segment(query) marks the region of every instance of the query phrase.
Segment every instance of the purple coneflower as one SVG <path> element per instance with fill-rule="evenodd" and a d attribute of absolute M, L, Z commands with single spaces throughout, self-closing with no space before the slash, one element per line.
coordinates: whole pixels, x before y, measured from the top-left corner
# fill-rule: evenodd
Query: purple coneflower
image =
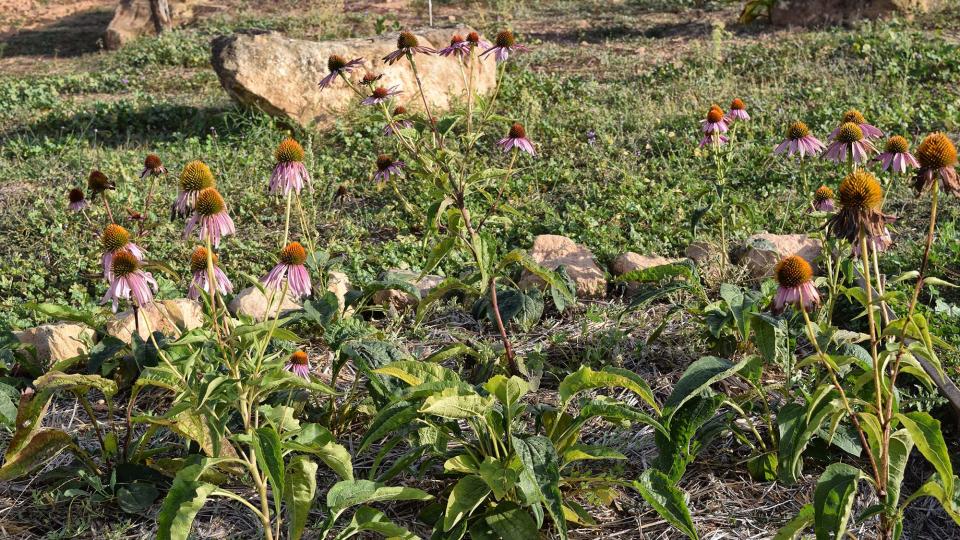
<path fill-rule="evenodd" d="M 298 195 L 305 184 L 310 185 L 310 176 L 303 162 L 305 153 L 301 145 L 295 139 L 287 138 L 279 144 L 275 151 L 275 158 L 276 164 L 271 176 L 269 184 L 269 190 L 271 194 L 281 192 L 286 195 L 293 191 Z"/>
<path fill-rule="evenodd" d="M 859 111 L 855 109 L 850 109 L 843 116 L 840 125 L 830 134 L 829 138 L 834 139 L 846 123 L 854 123 L 861 129 L 863 136 L 870 139 L 883 137 L 883 131 L 866 122 L 864 115 Z"/>
<path fill-rule="evenodd" d="M 402 176 L 402 168 L 405 167 L 405 162 L 398 160 L 394 160 L 392 156 L 387 154 L 381 154 L 377 157 L 376 164 L 377 170 L 374 176 L 374 180 L 379 183 L 384 183 L 389 181 L 391 176 Z"/>
<path fill-rule="evenodd" d="M 378 73 L 366 72 L 361 80 L 362 84 L 367 85 L 371 85 L 383 77 L 383 73 Z"/>
<path fill-rule="evenodd" d="M 186 164 L 179 178 L 180 190 L 172 208 L 172 215 L 183 217 L 188 215 L 194 208 L 198 194 L 205 189 L 215 187 L 215 180 L 209 167 L 203 162 L 199 160 L 195 160 Z"/>
<path fill-rule="evenodd" d="M 826 225 L 827 233 L 833 237 L 846 239 L 855 248 L 862 233 L 869 241 L 889 237 L 885 224 L 892 222 L 895 218 L 882 213 L 883 190 L 876 178 L 869 172 L 859 169 L 846 176 L 839 186 L 839 194 L 840 210 L 829 219 Z"/>
<path fill-rule="evenodd" d="M 745 108 L 744 102 L 739 98 L 735 98 L 731 103 L 729 112 L 727 116 L 733 121 L 740 120 L 749 120 L 750 117 Z"/>
<path fill-rule="evenodd" d="M 820 297 L 812 280 L 813 272 L 809 263 L 801 257 L 796 255 L 791 255 L 781 260 L 777 265 L 774 272 L 778 287 L 773 302 L 772 310 L 776 313 L 781 313 L 788 305 L 800 308 L 808 311 L 820 304 Z"/>
<path fill-rule="evenodd" d="M 305 265 L 307 255 L 305 250 L 299 242 L 291 242 L 281 250 L 278 264 L 261 280 L 266 288 L 280 289 L 282 281 L 286 277 L 290 293 L 296 298 L 309 296 L 311 292 L 311 280 Z"/>
<path fill-rule="evenodd" d="M 514 123 L 510 128 L 507 137 L 500 139 L 497 144 L 504 152 L 508 152 L 513 148 L 517 148 L 531 155 L 535 155 L 535 150 L 533 145 L 529 139 L 527 139 L 525 129 L 523 125 L 519 123 Z"/>
<path fill-rule="evenodd" d="M 407 109 L 401 105 L 394 108 L 392 115 L 392 124 L 388 123 L 384 128 L 384 135 L 389 136 L 395 135 L 397 131 L 408 128 L 413 127 L 413 123 L 405 117 L 407 113 Z"/>
<path fill-rule="evenodd" d="M 806 124 L 797 120 L 789 126 L 787 132 L 787 138 L 775 148 L 774 154 L 780 154 L 786 152 L 788 157 L 798 153 L 801 158 L 807 155 L 816 156 L 826 147 L 822 142 L 812 135 Z"/>
<path fill-rule="evenodd" d="M 209 284 L 209 273 L 207 265 L 207 257 L 208 253 L 205 247 L 201 246 L 197 246 L 191 256 L 190 266 L 193 276 L 188 291 L 188 298 L 195 300 L 199 298 L 201 289 L 209 295 L 213 293 Z M 218 265 L 219 262 L 217 254 L 211 254 L 214 276 L 219 294 L 225 295 L 233 291 L 232 283 Z"/>
<path fill-rule="evenodd" d="M 909 143 L 904 137 L 896 135 L 889 138 L 885 147 L 885 151 L 874 159 L 881 162 L 883 171 L 891 170 L 897 173 L 905 173 L 909 167 L 918 168 L 919 164 L 916 159 L 909 151 Z"/>
<path fill-rule="evenodd" d="M 393 96 L 402 93 L 398 88 L 400 87 L 395 85 L 388 89 L 382 86 L 373 89 L 370 96 L 361 101 L 363 105 L 377 105 L 385 102 Z"/>
<path fill-rule="evenodd" d="M 218 247 L 222 237 L 236 233 L 236 228 L 226 209 L 225 201 L 216 189 L 211 187 L 203 189 L 197 196 L 193 214 L 187 222 L 184 234 L 185 240 L 194 229 L 198 229 L 198 236 L 201 241 L 209 240 L 214 247 Z"/>
<path fill-rule="evenodd" d="M 343 57 L 339 55 L 331 55 L 328 59 L 327 67 L 328 65 L 329 74 L 318 83 L 321 90 L 326 88 L 332 84 L 338 76 L 345 76 L 355 68 L 363 63 L 363 59 L 359 58 L 348 61 Z"/>
<path fill-rule="evenodd" d="M 129 300 L 135 307 L 144 307 L 153 301 L 152 285 L 153 291 L 157 291 L 157 284 L 150 273 L 142 270 L 137 256 L 127 250 L 121 250 L 113 255 L 111 266 L 111 275 L 108 288 L 100 303 L 105 303 L 112 300 L 112 310 L 116 313 L 120 299 Z"/>
<path fill-rule="evenodd" d="M 148 175 L 154 176 L 158 176 L 167 172 L 167 170 L 163 165 L 161 160 L 156 154 L 148 154 L 144 161 L 144 167 L 140 175 L 141 180 Z"/>
<path fill-rule="evenodd" d="M 116 254 L 122 251 L 130 252 L 138 261 L 142 261 L 144 257 L 144 253 L 140 247 L 130 241 L 130 233 L 122 226 L 115 224 L 109 224 L 104 230 L 101 237 L 101 242 L 104 249 L 104 252 L 101 258 L 104 276 L 107 281 L 112 281 L 111 269 L 113 260 Z"/>
<path fill-rule="evenodd" d="M 469 54 L 471 45 L 469 41 L 466 41 L 460 34 L 456 34 L 451 37 L 449 46 L 438 51 L 439 55 L 444 57 L 454 55 L 461 59 L 462 59 Z"/>
<path fill-rule="evenodd" d="M 832 189 L 827 186 L 821 186 L 814 192 L 813 208 L 815 211 L 824 212 L 831 212 L 835 210 L 834 197 L 834 193 Z"/>
<path fill-rule="evenodd" d="M 390 66 L 405 55 L 412 55 L 417 53 L 426 54 L 436 54 L 435 50 L 429 47 L 420 46 L 416 37 L 412 32 L 404 31 L 398 36 L 397 45 L 397 50 L 393 51 L 382 59 Z"/>
<path fill-rule="evenodd" d="M 478 32 L 473 31 L 467 35 L 466 40 L 470 45 L 470 46 L 482 49 L 487 49 L 493 46 L 491 43 L 480 36 Z"/>
<path fill-rule="evenodd" d="M 701 141 L 699 146 L 702 147 L 712 143 L 715 135 L 719 143 L 727 143 L 729 139 L 721 134 L 728 131 L 728 123 L 722 110 L 717 107 L 713 107 L 707 114 L 706 118 L 701 122 L 702 126 L 702 130 L 705 136 Z"/>
<path fill-rule="evenodd" d="M 868 161 L 870 154 L 878 152 L 870 140 L 864 137 L 862 129 L 855 123 L 847 122 L 836 131 L 833 140 L 822 157 L 840 163 L 846 162 L 849 153 L 854 163 L 862 163 Z"/>
<path fill-rule="evenodd" d="M 92 170 L 88 177 L 87 186 L 92 196 L 95 196 L 107 190 L 115 190 L 115 183 L 106 176 L 105 174 L 98 170 Z"/>
<path fill-rule="evenodd" d="M 480 56 L 481 58 L 491 53 L 493 53 L 497 62 L 503 62 L 508 60 L 510 54 L 516 51 L 529 51 L 527 47 L 516 43 L 515 37 L 511 31 L 504 30 L 499 32 L 496 36 L 494 45 L 486 49 Z"/>
<path fill-rule="evenodd" d="M 83 190 L 78 188 L 73 188 L 68 193 L 68 203 L 67 208 L 69 211 L 78 212 L 84 209 L 89 205 L 85 198 Z"/>
<path fill-rule="evenodd" d="M 284 369 L 291 372 L 295 375 L 306 379 L 310 379 L 310 368 L 308 355 L 304 352 L 299 350 L 292 353 Z"/>
<path fill-rule="evenodd" d="M 926 137 L 917 149 L 917 156 L 920 167 L 914 181 L 914 189 L 918 195 L 930 188 L 939 175 L 943 191 L 960 197 L 960 180 L 955 169 L 957 162 L 957 150 L 953 142 L 944 133 L 935 133 Z"/>

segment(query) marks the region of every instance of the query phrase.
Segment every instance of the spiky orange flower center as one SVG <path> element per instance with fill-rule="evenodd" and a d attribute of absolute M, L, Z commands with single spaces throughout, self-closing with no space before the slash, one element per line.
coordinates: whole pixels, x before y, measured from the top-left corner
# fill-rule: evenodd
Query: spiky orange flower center
<path fill-rule="evenodd" d="M 328 59 L 328 71 L 333 72 L 343 69 L 347 64 L 345 58 L 339 55 L 331 55 Z"/>
<path fill-rule="evenodd" d="M 525 129 L 523 125 L 519 123 L 514 123 L 511 127 L 509 131 L 509 138 L 526 138 L 526 133 Z"/>
<path fill-rule="evenodd" d="M 280 257 L 280 262 L 289 266 L 299 266 L 305 264 L 307 256 L 306 252 L 302 245 L 298 242 L 291 242 L 281 250 Z"/>
<path fill-rule="evenodd" d="M 480 40 L 480 35 L 476 32 L 470 32 L 467 36 L 466 40 L 473 44 L 478 44 Z"/>
<path fill-rule="evenodd" d="M 730 108 L 736 110 L 744 110 L 745 108 L 745 103 L 739 98 L 735 98 L 731 103 L 731 104 Z"/>
<path fill-rule="evenodd" d="M 870 173 L 863 170 L 857 170 L 847 175 L 839 187 L 839 199 L 842 206 L 847 209 L 858 210 L 864 210 L 877 209 L 882 204 L 883 190 L 876 178 Z"/>
<path fill-rule="evenodd" d="M 832 189 L 827 186 L 821 186 L 815 191 L 814 198 L 815 202 L 821 202 L 834 199 L 834 193 Z"/>
<path fill-rule="evenodd" d="M 716 123 L 721 121 L 724 117 L 724 113 L 719 109 L 711 108 L 706 117 L 707 121 L 711 123 Z"/>
<path fill-rule="evenodd" d="M 297 162 L 302 162 L 304 159 L 305 153 L 301 145 L 295 140 L 291 138 L 287 138 L 279 144 L 275 151 L 275 160 L 280 163 Z"/>
<path fill-rule="evenodd" d="M 462 36 L 458 34 L 454 34 L 451 38 L 450 43 L 451 46 L 453 46 L 463 42 L 464 40 Z"/>
<path fill-rule="evenodd" d="M 130 234 L 125 228 L 117 224 L 109 224 L 103 231 L 101 239 L 103 247 L 106 251 L 113 252 L 124 248 L 130 241 Z"/>
<path fill-rule="evenodd" d="M 195 192 L 214 187 L 215 181 L 210 168 L 203 162 L 199 160 L 189 161 L 180 174 L 180 186 L 183 191 L 188 191 Z"/>
<path fill-rule="evenodd" d="M 205 247 L 201 246 L 197 246 L 192 253 L 190 263 L 192 273 L 205 270 L 207 267 L 207 251 Z M 212 254 L 212 260 L 215 267 L 218 263 L 218 257 L 216 254 Z"/>
<path fill-rule="evenodd" d="M 799 121 L 795 121 L 788 126 L 787 134 L 788 138 L 792 140 L 798 140 L 810 135 L 810 131 L 807 125 L 803 122 Z"/>
<path fill-rule="evenodd" d="M 148 154 L 144 161 L 144 167 L 149 170 L 154 170 L 162 168 L 162 162 L 158 155 L 152 154 Z"/>
<path fill-rule="evenodd" d="M 495 43 L 497 47 L 506 47 L 508 48 L 514 46 L 515 42 L 515 38 L 512 32 L 508 30 L 504 30 L 499 32 L 496 36 Z"/>
<path fill-rule="evenodd" d="M 851 109 L 844 113 L 842 120 L 842 123 L 846 123 L 865 124 L 866 122 L 864 115 L 859 111 L 855 109 Z"/>
<path fill-rule="evenodd" d="M 70 203 L 77 203 L 82 202 L 85 198 L 84 193 L 81 189 L 77 188 L 72 188 L 68 194 L 68 198 Z"/>
<path fill-rule="evenodd" d="M 139 269 L 139 261 L 130 251 L 122 250 L 115 253 L 111 265 L 111 272 L 117 277 L 124 277 L 134 273 Z"/>
<path fill-rule="evenodd" d="M 385 170 L 391 166 L 394 162 L 393 157 L 387 154 L 381 154 L 377 158 L 376 163 L 377 169 L 381 171 Z"/>
<path fill-rule="evenodd" d="M 944 134 L 937 132 L 926 137 L 917 149 L 916 156 L 920 165 L 924 168 L 937 169 L 954 166 L 957 162 L 957 149 L 953 142 Z"/>
<path fill-rule="evenodd" d="M 302 365 L 304 366 L 309 364 L 308 356 L 305 352 L 301 351 L 296 351 L 290 355 L 290 362 L 296 365 Z"/>
<path fill-rule="evenodd" d="M 398 106 L 394 108 L 393 113 L 394 116 L 401 116 L 407 114 L 407 110 L 404 106 Z"/>
<path fill-rule="evenodd" d="M 889 138 L 885 147 L 885 151 L 889 153 L 906 153 L 909 149 L 909 143 L 903 136 L 896 135 Z"/>
<path fill-rule="evenodd" d="M 855 123 L 851 122 L 847 122 L 842 124 L 837 134 L 836 140 L 843 143 L 852 143 L 860 141 L 863 139 L 863 133 L 861 128 Z"/>
<path fill-rule="evenodd" d="M 790 288 L 797 287 L 809 282 L 812 278 L 813 272 L 809 263 L 801 257 L 796 255 L 791 255 L 781 260 L 775 268 L 775 276 L 778 283 L 781 287 Z"/>
<path fill-rule="evenodd" d="M 218 214 L 225 209 L 225 203 L 223 198 L 215 188 L 210 187 L 201 190 L 196 199 L 195 210 L 200 216 L 209 217 Z"/>
<path fill-rule="evenodd" d="M 400 32 L 397 42 L 397 49 L 406 49 L 416 47 L 418 46 L 418 41 L 414 34 L 408 31 Z"/>
<path fill-rule="evenodd" d="M 385 99 L 388 95 L 388 90 L 384 87 L 380 86 L 373 90 L 372 97 L 379 99 Z"/>
<path fill-rule="evenodd" d="M 99 170 L 93 170 L 88 177 L 88 188 L 94 192 L 100 192 L 111 188 L 110 182 L 107 176 Z"/>

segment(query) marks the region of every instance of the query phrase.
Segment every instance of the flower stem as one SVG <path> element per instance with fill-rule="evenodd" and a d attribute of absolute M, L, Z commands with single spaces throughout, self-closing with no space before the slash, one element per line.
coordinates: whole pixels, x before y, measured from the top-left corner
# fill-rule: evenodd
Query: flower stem
<path fill-rule="evenodd" d="M 475 56 L 476 45 L 471 43 L 469 51 L 468 81 L 467 90 L 467 123 L 466 130 L 467 140 L 469 140 L 472 132 L 473 122 L 474 74 L 474 70 L 476 55 Z"/>
<path fill-rule="evenodd" d="M 151 181 L 145 201 L 142 218 L 138 225 L 138 232 L 137 236 L 139 237 L 143 236 L 145 224 L 148 218 L 154 190 L 156 182 L 156 177 L 151 173 Z"/>
<path fill-rule="evenodd" d="M 101 194 L 110 223 L 116 223 L 112 212 L 106 192 L 104 190 Z"/>
<path fill-rule="evenodd" d="M 412 53 L 408 52 L 406 55 L 411 65 L 414 76 L 425 108 L 425 112 L 427 116 L 428 122 L 435 138 L 434 142 L 435 146 L 439 142 L 439 147 L 443 146 L 442 136 L 438 132 L 435 119 L 431 111 L 422 87 L 422 82 L 417 69 Z"/>
<path fill-rule="evenodd" d="M 291 211 L 292 195 L 289 190 L 286 195 L 285 227 L 283 241 L 280 247 L 282 249 L 287 245 L 289 238 L 289 231 Z"/>

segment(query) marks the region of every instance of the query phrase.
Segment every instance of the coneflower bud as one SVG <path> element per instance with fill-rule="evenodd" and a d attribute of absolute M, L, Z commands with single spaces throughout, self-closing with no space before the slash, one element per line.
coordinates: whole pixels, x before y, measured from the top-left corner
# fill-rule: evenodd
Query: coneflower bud
<path fill-rule="evenodd" d="M 744 110 L 745 108 L 745 103 L 739 98 L 735 98 L 731 103 L 730 108 L 736 110 Z"/>
<path fill-rule="evenodd" d="M 810 135 L 810 131 L 807 125 L 803 122 L 799 121 L 794 121 L 796 122 L 791 123 L 787 131 L 787 137 L 792 140 L 797 140 Z"/>
<path fill-rule="evenodd" d="M 333 72 L 343 69 L 348 64 L 345 58 L 339 55 L 331 55 L 328 59 L 328 71 Z"/>
<path fill-rule="evenodd" d="M 495 42 L 496 47 L 513 47 L 515 43 L 515 39 L 514 35 L 511 31 L 507 30 L 502 30 L 496 35 Z"/>
<path fill-rule="evenodd" d="M 830 200 L 833 200 L 835 196 L 833 190 L 827 186 L 821 186 L 815 191 L 814 198 L 814 203 L 819 203 Z"/>
<path fill-rule="evenodd" d="M 300 266 L 306 263 L 307 256 L 306 251 L 299 242 L 290 242 L 281 250 L 279 258 L 281 263 L 290 266 Z"/>
<path fill-rule="evenodd" d="M 510 138 L 526 138 L 526 134 L 525 129 L 523 125 L 519 123 L 514 123 L 510 128 L 508 136 Z"/>
<path fill-rule="evenodd" d="M 839 186 L 839 200 L 843 208 L 854 210 L 872 210 L 877 209 L 881 206 L 883 198 L 883 190 L 879 183 L 871 173 L 859 169 L 846 176 Z"/>
<path fill-rule="evenodd" d="M 790 288 L 797 287 L 811 281 L 813 274 L 812 268 L 808 262 L 800 256 L 794 255 L 783 258 L 776 266 L 774 272 L 777 282 L 781 287 Z"/>
<path fill-rule="evenodd" d="M 186 165 L 181 173 L 179 178 L 182 191 L 193 192 L 200 191 L 207 188 L 211 188 L 215 186 L 215 180 L 209 167 L 203 162 L 199 160 L 195 160 L 190 162 Z"/>
<path fill-rule="evenodd" d="M 84 202 L 85 198 L 83 190 L 78 188 L 74 188 L 69 191 L 68 195 L 68 199 L 70 204 L 76 204 Z"/>
<path fill-rule="evenodd" d="M 954 144 L 945 134 L 939 132 L 930 135 L 925 138 L 917 148 L 916 157 L 921 167 L 927 169 L 939 169 L 954 166 L 957 162 L 957 150 Z"/>
<path fill-rule="evenodd" d="M 104 230 L 101 237 L 102 244 L 106 252 L 114 252 L 123 248 L 130 243 L 130 234 L 125 228 L 117 224 L 109 224 Z"/>
<path fill-rule="evenodd" d="M 299 365 L 304 366 L 309 365 L 308 356 L 305 352 L 298 350 L 291 354 L 290 358 L 290 362 L 295 365 Z"/>
<path fill-rule="evenodd" d="M 362 84 L 371 84 L 382 78 L 382 74 L 377 74 L 370 72 L 366 72 L 362 79 Z"/>
<path fill-rule="evenodd" d="M 406 49 L 416 47 L 418 46 L 418 41 L 414 34 L 408 31 L 404 31 L 399 34 L 397 42 L 397 49 Z"/>
<path fill-rule="evenodd" d="M 113 254 L 111 265 L 111 271 L 114 277 L 125 277 L 137 271 L 140 267 L 138 259 L 128 250 L 121 250 Z"/>
<path fill-rule="evenodd" d="M 372 96 L 377 99 L 385 99 L 388 95 L 388 90 L 381 86 L 376 88 L 372 92 Z"/>
<path fill-rule="evenodd" d="M 376 165 L 378 170 L 382 171 L 387 169 L 394 163 L 393 156 L 386 154 L 381 154 L 377 156 Z"/>
<path fill-rule="evenodd" d="M 152 172 L 158 171 L 163 168 L 162 162 L 160 158 L 155 154 L 148 154 L 144 161 L 144 168 Z"/>
<path fill-rule="evenodd" d="M 450 43 L 451 46 L 454 45 L 464 42 L 464 40 L 462 36 L 458 34 L 454 34 L 451 38 Z"/>
<path fill-rule="evenodd" d="M 863 140 L 863 131 L 856 123 L 850 122 L 846 122 L 840 126 L 836 136 L 836 140 L 843 143 L 854 143 Z"/>
<path fill-rule="evenodd" d="M 201 246 L 197 246 L 192 253 L 190 261 L 191 273 L 195 273 L 207 269 L 207 251 L 205 247 Z M 214 253 L 211 258 L 215 267 L 218 263 L 218 256 Z"/>
<path fill-rule="evenodd" d="M 89 175 L 87 184 L 90 191 L 94 194 L 98 194 L 106 190 L 110 190 L 115 189 L 115 185 L 113 181 L 109 180 L 105 174 L 98 170 L 93 170 Z"/>
<path fill-rule="evenodd" d="M 301 145 L 295 140 L 291 138 L 287 138 L 279 144 L 275 151 L 275 159 L 278 163 L 301 162 L 304 160 L 305 153 Z"/>
<path fill-rule="evenodd" d="M 842 123 L 846 123 L 865 124 L 866 122 L 864 115 L 858 110 L 854 109 L 850 109 L 844 113 L 842 119 Z"/>
<path fill-rule="evenodd" d="M 479 44 L 480 38 L 478 32 L 473 31 L 475 32 L 470 32 L 467 36 L 466 40 L 471 43 L 475 45 Z"/>
<path fill-rule="evenodd" d="M 201 190 L 197 196 L 196 203 L 194 209 L 201 216 L 208 217 L 216 215 L 222 212 L 225 208 L 225 203 L 223 198 L 215 188 L 210 187 Z"/>
<path fill-rule="evenodd" d="M 718 109 L 712 108 L 707 114 L 706 118 L 708 122 L 712 123 L 716 123 L 721 121 L 724 117 L 723 111 Z"/>
<path fill-rule="evenodd" d="M 394 108 L 393 112 L 393 116 L 401 116 L 407 114 L 407 109 L 403 106 L 398 106 Z"/>
<path fill-rule="evenodd" d="M 892 153 L 906 153 L 909 149 L 909 143 L 903 136 L 896 135 L 889 138 L 885 147 L 885 152 Z"/>

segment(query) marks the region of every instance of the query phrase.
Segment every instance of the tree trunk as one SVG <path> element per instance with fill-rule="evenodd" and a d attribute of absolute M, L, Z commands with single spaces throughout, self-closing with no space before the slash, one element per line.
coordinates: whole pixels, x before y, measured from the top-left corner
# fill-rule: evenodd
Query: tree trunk
<path fill-rule="evenodd" d="M 150 0 L 152 18 L 157 34 L 160 34 L 165 31 L 171 29 L 173 25 L 168 0 Z"/>

